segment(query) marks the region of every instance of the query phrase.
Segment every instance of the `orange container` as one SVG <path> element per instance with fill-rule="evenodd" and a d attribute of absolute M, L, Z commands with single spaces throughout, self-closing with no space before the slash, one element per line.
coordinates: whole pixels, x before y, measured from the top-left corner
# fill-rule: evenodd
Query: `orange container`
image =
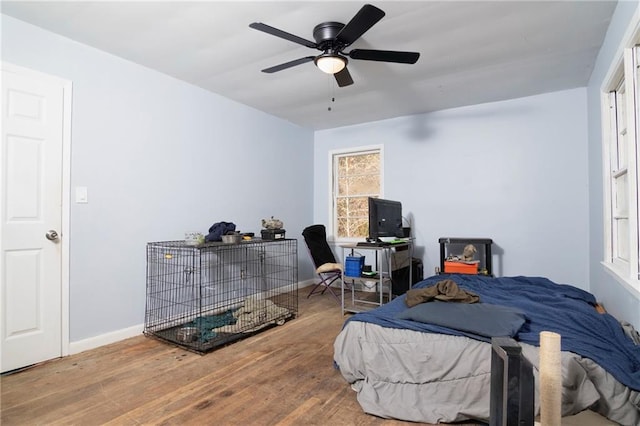
<path fill-rule="evenodd" d="M 444 273 L 450 273 L 473 274 L 478 274 L 478 263 L 471 264 L 461 263 L 462 262 L 444 261 Z"/>

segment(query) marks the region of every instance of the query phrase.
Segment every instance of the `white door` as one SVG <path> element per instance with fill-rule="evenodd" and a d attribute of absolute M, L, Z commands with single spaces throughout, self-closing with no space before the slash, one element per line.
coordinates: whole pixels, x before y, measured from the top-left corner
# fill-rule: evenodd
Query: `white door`
<path fill-rule="evenodd" d="M 65 87 L 61 80 L 36 73 L 25 73 L 22 68 L 2 65 L 2 149 L 0 153 L 1 220 L 0 261 L 1 291 L 0 295 L 1 349 L 0 367 L 3 372 L 62 356 L 62 338 L 62 210 L 63 144 Z"/>

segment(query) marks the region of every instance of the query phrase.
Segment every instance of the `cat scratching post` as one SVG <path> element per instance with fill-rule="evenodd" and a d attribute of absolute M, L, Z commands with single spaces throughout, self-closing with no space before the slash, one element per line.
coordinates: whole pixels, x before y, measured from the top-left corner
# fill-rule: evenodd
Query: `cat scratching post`
<path fill-rule="evenodd" d="M 553 332 L 544 331 L 540 333 L 540 363 L 539 367 L 540 379 L 540 389 L 541 405 L 540 424 L 543 426 L 559 426 L 561 422 L 562 375 L 561 362 L 561 336 Z"/>

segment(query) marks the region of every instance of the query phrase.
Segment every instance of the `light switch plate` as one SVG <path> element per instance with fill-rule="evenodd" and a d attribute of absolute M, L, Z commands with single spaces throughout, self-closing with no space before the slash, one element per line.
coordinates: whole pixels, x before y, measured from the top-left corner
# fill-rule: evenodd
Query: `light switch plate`
<path fill-rule="evenodd" d="M 88 203 L 88 192 L 87 187 L 76 187 L 75 195 L 75 199 L 76 203 Z"/>

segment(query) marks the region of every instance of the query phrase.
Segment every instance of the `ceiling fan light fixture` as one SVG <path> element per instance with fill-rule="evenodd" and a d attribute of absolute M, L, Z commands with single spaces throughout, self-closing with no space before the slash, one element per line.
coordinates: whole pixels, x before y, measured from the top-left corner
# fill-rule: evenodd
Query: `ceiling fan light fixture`
<path fill-rule="evenodd" d="M 346 58 L 336 54 L 331 54 L 325 53 L 315 58 L 314 62 L 319 69 L 324 72 L 328 74 L 335 74 L 343 70 L 347 64 L 347 60 Z"/>

